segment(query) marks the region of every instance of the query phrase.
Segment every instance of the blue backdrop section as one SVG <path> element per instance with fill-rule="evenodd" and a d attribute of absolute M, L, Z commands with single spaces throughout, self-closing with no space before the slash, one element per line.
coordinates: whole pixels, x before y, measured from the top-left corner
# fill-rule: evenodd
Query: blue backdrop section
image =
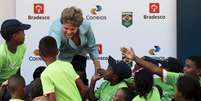
<path fill-rule="evenodd" d="M 192 55 L 197 55 L 201 56 L 201 0 L 177 0 L 177 57 L 183 61 L 188 57 Z"/>

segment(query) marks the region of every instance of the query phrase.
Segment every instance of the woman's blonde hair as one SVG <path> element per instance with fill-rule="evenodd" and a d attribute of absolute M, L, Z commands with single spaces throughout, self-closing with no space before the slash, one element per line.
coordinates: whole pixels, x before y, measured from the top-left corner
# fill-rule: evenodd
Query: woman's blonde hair
<path fill-rule="evenodd" d="M 72 7 L 66 8 L 62 11 L 61 17 L 60 20 L 62 24 L 67 23 L 69 23 L 73 25 L 74 26 L 78 27 L 82 24 L 83 20 L 83 15 L 81 9 L 77 8 L 73 6 Z"/>

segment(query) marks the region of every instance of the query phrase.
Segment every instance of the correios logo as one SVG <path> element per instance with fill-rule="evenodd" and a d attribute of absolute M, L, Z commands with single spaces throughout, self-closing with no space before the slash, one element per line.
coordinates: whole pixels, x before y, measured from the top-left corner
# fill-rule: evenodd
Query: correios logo
<path fill-rule="evenodd" d="M 149 12 L 152 13 L 160 13 L 160 4 L 158 3 L 149 3 Z"/>
<path fill-rule="evenodd" d="M 42 61 L 42 59 L 39 55 L 39 50 L 37 49 L 33 51 L 34 56 L 29 56 L 29 61 Z"/>
<path fill-rule="evenodd" d="M 89 20 L 106 20 L 107 18 L 107 17 L 100 14 L 101 11 L 102 13 L 102 9 L 103 9 L 101 5 L 96 5 L 96 6 L 90 9 L 90 14 L 86 16 L 86 19 Z"/>
<path fill-rule="evenodd" d="M 42 3 L 34 3 L 34 14 L 44 14 L 44 4 Z"/>
<path fill-rule="evenodd" d="M 153 48 L 149 49 L 148 53 L 151 55 L 155 55 L 157 53 L 161 50 L 160 46 L 154 46 Z"/>
<path fill-rule="evenodd" d="M 35 56 L 39 56 L 39 49 L 35 49 L 33 52 L 33 53 Z"/>
<path fill-rule="evenodd" d="M 92 15 L 97 15 L 97 12 L 100 12 L 102 10 L 102 6 L 98 5 L 96 5 L 96 8 L 92 8 L 90 11 Z"/>

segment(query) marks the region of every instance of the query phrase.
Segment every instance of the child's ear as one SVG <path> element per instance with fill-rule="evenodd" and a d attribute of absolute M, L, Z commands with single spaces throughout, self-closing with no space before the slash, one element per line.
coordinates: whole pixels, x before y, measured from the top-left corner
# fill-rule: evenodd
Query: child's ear
<path fill-rule="evenodd" d="M 17 34 L 18 35 L 16 31 L 15 34 L 14 32 L 11 36 L 11 40 L 13 37 L 13 39 L 17 38 Z"/>
<path fill-rule="evenodd" d="M 115 80 L 119 80 L 119 76 L 115 74 L 114 73 L 112 78 Z"/>

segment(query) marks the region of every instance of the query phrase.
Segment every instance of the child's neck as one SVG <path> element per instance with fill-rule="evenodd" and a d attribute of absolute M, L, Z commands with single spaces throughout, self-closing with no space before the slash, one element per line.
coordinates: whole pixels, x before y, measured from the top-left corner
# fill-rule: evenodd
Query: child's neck
<path fill-rule="evenodd" d="M 45 62 L 46 64 L 47 65 L 48 65 L 56 61 L 56 57 L 50 57 L 46 58 Z"/>
<path fill-rule="evenodd" d="M 120 83 L 122 81 L 114 80 L 112 81 L 110 81 L 110 85 L 114 85 Z"/>
<path fill-rule="evenodd" d="M 6 43 L 9 51 L 13 53 L 16 53 L 17 49 L 17 46 L 19 46 L 15 43 L 11 41 L 7 42 Z"/>

